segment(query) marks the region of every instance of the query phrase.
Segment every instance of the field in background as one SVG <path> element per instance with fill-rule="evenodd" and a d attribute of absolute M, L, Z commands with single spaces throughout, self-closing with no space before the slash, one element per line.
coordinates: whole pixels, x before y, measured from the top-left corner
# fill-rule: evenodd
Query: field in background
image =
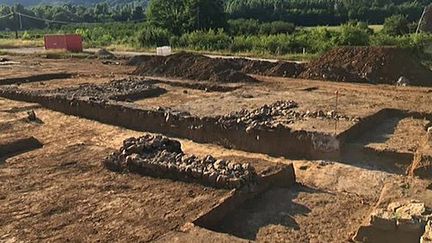
<path fill-rule="evenodd" d="M 341 29 L 341 25 L 337 25 L 339 26 L 320 26 L 304 27 L 300 27 L 298 28 L 303 28 L 309 30 L 320 28 L 325 28 L 331 31 L 340 31 Z M 375 33 L 381 31 L 383 29 L 383 25 L 369 25 L 369 28 L 373 29 Z"/>
<path fill-rule="evenodd" d="M 43 39 L 26 40 L 18 39 L 0 39 L 0 48 L 19 48 L 38 47 L 42 47 L 43 45 Z"/>

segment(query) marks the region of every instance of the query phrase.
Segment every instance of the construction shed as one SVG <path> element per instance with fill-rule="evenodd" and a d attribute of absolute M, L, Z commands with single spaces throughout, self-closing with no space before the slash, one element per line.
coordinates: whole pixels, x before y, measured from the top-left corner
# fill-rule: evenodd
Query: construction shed
<path fill-rule="evenodd" d="M 47 35 L 44 37 L 44 41 L 45 49 L 47 50 L 56 49 L 60 49 L 69 51 L 74 52 L 82 52 L 83 50 L 83 46 L 82 37 L 79 35 L 73 34 L 70 34 L 66 35 Z"/>

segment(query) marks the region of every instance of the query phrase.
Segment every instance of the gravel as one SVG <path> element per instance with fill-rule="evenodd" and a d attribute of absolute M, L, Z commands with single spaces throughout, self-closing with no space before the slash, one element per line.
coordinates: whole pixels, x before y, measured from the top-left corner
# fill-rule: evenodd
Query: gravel
<path fill-rule="evenodd" d="M 338 120 L 358 122 L 359 118 L 339 114 L 334 111 L 324 111 L 320 110 L 316 111 L 299 111 L 295 109 L 298 108 L 298 104 L 292 100 L 287 101 L 278 101 L 272 104 L 263 106 L 257 109 L 251 110 L 242 109 L 241 111 L 236 112 L 223 116 L 217 117 L 219 123 L 226 127 L 230 127 L 242 125 L 248 130 L 255 128 L 266 127 L 274 128 L 280 126 L 283 124 L 289 125 L 295 122 L 310 119 L 333 120 Z"/>

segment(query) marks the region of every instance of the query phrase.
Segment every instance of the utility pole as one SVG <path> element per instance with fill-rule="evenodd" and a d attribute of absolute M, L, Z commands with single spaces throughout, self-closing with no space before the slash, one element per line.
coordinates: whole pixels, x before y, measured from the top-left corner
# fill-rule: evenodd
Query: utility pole
<path fill-rule="evenodd" d="M 13 24 L 15 31 L 15 38 L 17 39 L 19 38 L 18 31 L 18 20 L 17 15 L 14 9 L 13 12 L 13 18 L 14 22 Z"/>
<path fill-rule="evenodd" d="M 15 28 L 15 38 L 18 39 L 19 39 L 18 30 L 18 20 L 16 12 L 17 6 L 18 8 L 18 4 L 17 0 L 14 1 L 15 3 L 13 7 L 13 14 L 14 24 L 13 24 Z"/>
<path fill-rule="evenodd" d="M 420 31 L 420 29 L 424 18 L 428 7 L 427 5 L 424 9 L 419 21 L 417 26 L 416 33 L 417 35 Z"/>

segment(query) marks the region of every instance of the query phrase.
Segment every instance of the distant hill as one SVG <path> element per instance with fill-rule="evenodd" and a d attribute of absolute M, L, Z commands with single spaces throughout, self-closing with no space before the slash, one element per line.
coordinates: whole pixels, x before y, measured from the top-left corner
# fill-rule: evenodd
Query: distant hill
<path fill-rule="evenodd" d="M 149 1 L 147 0 L 2 0 L 1 2 L 0 0 L 0 5 L 4 4 L 8 5 L 12 5 L 16 3 L 19 3 L 25 6 L 46 5 L 60 5 L 68 3 L 80 5 L 94 5 L 98 3 L 101 3 L 106 2 L 112 6 L 112 5 L 123 4 L 135 3 L 145 5 Z"/>

